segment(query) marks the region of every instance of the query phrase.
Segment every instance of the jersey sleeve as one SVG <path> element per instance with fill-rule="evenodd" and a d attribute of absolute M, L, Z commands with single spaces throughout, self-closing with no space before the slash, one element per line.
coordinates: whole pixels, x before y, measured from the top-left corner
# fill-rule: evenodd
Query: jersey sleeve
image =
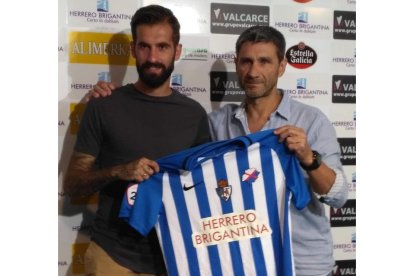
<path fill-rule="evenodd" d="M 282 143 L 274 147 L 280 160 L 281 164 L 286 180 L 286 184 L 287 188 L 292 194 L 293 198 L 293 202 L 296 208 L 300 210 L 304 208 L 308 205 L 311 200 L 311 193 L 310 188 L 306 181 L 302 170 L 296 157 L 292 153 L 288 151 L 287 147 Z"/>
<path fill-rule="evenodd" d="M 268 146 L 275 150 L 278 157 L 284 173 L 286 180 L 286 186 L 288 190 L 292 193 L 293 197 L 293 202 L 296 208 L 300 210 L 306 207 L 309 203 L 311 199 L 311 193 L 309 185 L 306 182 L 302 171 L 298 161 L 296 157 L 288 150 L 284 143 L 278 143 L 278 136 L 273 134 L 273 130 L 265 130 L 249 136 L 253 142 L 259 141 L 264 145 Z"/>
<path fill-rule="evenodd" d="M 287 160 L 285 173 L 286 181 L 287 188 L 292 192 L 293 198 L 293 202 L 296 208 L 300 210 L 306 207 L 309 203 L 311 199 L 311 195 L 310 188 L 306 182 L 303 173 L 297 160 L 295 156 L 291 155 Z"/>
<path fill-rule="evenodd" d="M 122 201 L 119 214 L 119 217 L 128 221 L 130 216 L 130 213 L 134 204 L 136 196 L 138 185 L 137 183 L 133 183 L 126 188 Z"/>
<path fill-rule="evenodd" d="M 134 201 L 130 207 L 128 199 L 125 195 L 122 205 L 120 216 L 127 216 L 129 224 L 144 236 L 146 236 L 157 222 L 162 205 L 162 173 L 157 173 L 142 183 L 137 185 Z"/>

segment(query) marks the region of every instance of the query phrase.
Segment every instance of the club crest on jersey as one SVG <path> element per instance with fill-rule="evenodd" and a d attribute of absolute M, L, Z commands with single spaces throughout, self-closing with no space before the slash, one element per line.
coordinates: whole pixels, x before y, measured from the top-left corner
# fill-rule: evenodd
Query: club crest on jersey
<path fill-rule="evenodd" d="M 258 171 L 254 168 L 250 168 L 246 170 L 245 171 L 242 177 L 242 181 L 247 183 L 252 184 L 255 182 L 258 177 L 260 173 L 259 171 Z"/>
<path fill-rule="evenodd" d="M 136 195 L 138 184 L 134 184 L 130 186 L 129 186 L 126 191 L 127 202 L 129 206 L 132 206 L 134 203 L 136 196 Z"/>
<path fill-rule="evenodd" d="M 232 189 L 231 185 L 229 185 L 227 180 L 222 179 L 218 181 L 218 186 L 216 189 L 216 191 L 220 198 L 225 200 L 226 201 L 230 198 L 232 190 Z"/>

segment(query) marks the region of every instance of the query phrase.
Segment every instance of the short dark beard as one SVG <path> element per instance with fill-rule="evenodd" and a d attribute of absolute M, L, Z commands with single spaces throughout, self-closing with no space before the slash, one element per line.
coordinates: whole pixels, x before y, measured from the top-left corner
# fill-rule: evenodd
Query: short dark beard
<path fill-rule="evenodd" d="M 136 65 L 139 77 L 140 80 L 146 85 L 152 88 L 157 88 L 164 84 L 171 75 L 174 69 L 174 60 L 172 60 L 171 64 L 168 68 L 164 65 L 160 63 L 153 63 L 147 62 L 139 66 L 138 64 Z M 161 74 L 160 75 L 156 75 L 150 74 L 145 73 L 145 69 L 149 68 L 152 67 L 156 67 L 161 68 L 163 69 Z"/>

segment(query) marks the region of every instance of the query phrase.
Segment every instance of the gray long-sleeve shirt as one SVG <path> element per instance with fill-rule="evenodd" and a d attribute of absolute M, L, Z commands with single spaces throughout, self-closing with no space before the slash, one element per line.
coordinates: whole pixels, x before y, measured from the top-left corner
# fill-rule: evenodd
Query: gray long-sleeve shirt
<path fill-rule="evenodd" d="M 292 100 L 288 95 L 284 95 L 276 111 L 272 113 L 263 130 L 277 128 L 288 124 L 305 129 L 308 138 L 308 142 L 313 150 L 317 150 L 322 156 L 323 162 L 336 172 L 336 180 L 328 194 L 324 196 L 324 203 L 319 200 L 320 195 L 313 193 L 311 203 L 304 209 L 299 211 L 291 204 L 293 254 L 296 272 L 296 276 L 324 276 L 331 272 L 334 265 L 332 236 L 329 221 L 325 214 L 325 204 L 339 209 L 346 202 L 348 195 L 348 186 L 340 160 L 340 150 L 335 130 L 328 118 L 317 108 Z M 242 135 L 250 134 L 247 122 L 247 117 L 243 102 L 241 105 L 229 104 L 216 111 L 209 114 L 210 130 L 213 140 L 220 140 L 233 138 Z"/>

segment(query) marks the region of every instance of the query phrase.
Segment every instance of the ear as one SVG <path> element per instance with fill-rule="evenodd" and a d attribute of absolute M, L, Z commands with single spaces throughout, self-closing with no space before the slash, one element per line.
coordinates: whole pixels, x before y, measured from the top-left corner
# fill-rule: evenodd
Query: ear
<path fill-rule="evenodd" d="M 281 61 L 283 62 L 280 62 L 278 70 L 278 77 L 284 76 L 282 75 L 284 74 L 286 67 L 287 63 L 287 59 L 285 58 Z"/>
<path fill-rule="evenodd" d="M 135 47 L 135 43 L 136 42 L 132 41 L 130 43 L 130 51 L 133 58 L 136 58 Z"/>
<path fill-rule="evenodd" d="M 178 43 L 180 44 L 177 44 L 175 51 L 175 61 L 179 60 L 181 56 L 182 48 L 182 44 Z"/>
<path fill-rule="evenodd" d="M 236 72 L 237 74 L 239 66 L 238 65 L 238 59 L 237 54 L 234 58 L 234 60 Z"/>

